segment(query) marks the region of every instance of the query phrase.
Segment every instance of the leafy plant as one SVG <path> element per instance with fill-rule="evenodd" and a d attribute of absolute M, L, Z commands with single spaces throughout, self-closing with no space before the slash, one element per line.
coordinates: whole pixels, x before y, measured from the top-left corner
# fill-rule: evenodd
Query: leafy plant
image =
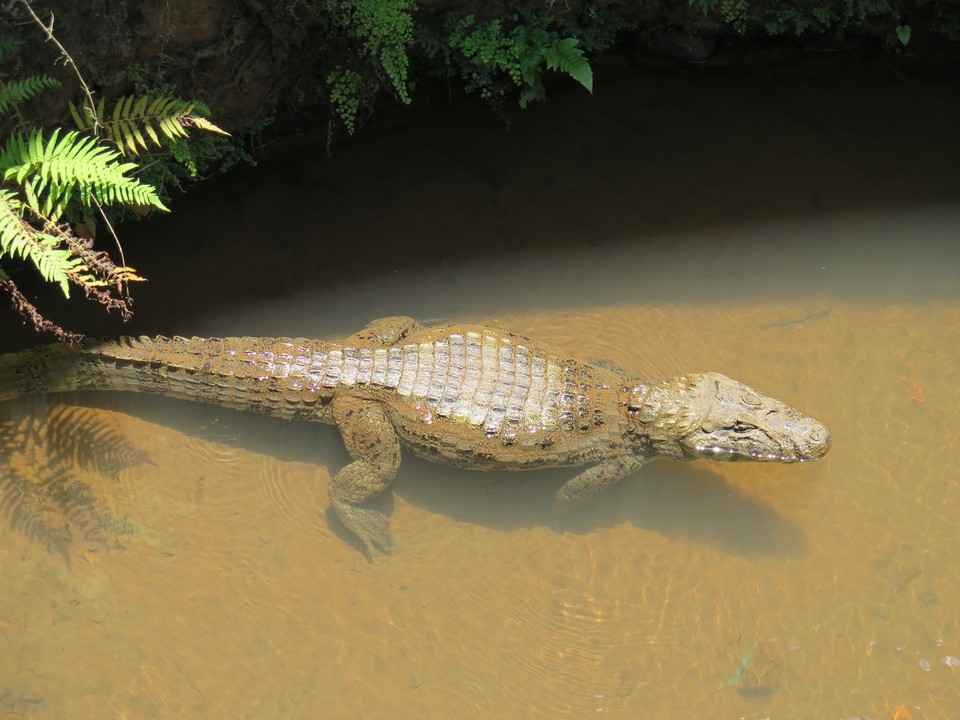
<path fill-rule="evenodd" d="M 61 136 L 58 128 L 48 135 L 36 128 L 28 133 L 11 135 L 0 152 L 0 259 L 6 256 L 27 261 L 37 269 L 44 280 L 57 284 L 65 296 L 69 297 L 71 284 L 80 287 L 109 307 L 126 309 L 123 301 L 104 292 L 107 287 L 120 291 L 127 282 L 140 279 L 132 269 L 115 266 L 105 254 L 94 251 L 91 243 L 76 236 L 61 219 L 68 205 L 75 201 L 85 208 L 105 204 L 133 203 L 165 210 L 152 186 L 142 183 L 128 174 L 136 165 L 118 162 L 119 153 L 98 143 L 92 136 L 70 131 Z M 18 299 L 11 279 L 0 269 L 3 287 L 14 296 L 15 303 L 22 312 L 24 299 Z M 36 320 L 35 310 L 26 314 Z"/>
<path fill-rule="evenodd" d="M 324 0 L 319 6 L 305 5 L 315 16 L 323 18 L 332 31 L 325 39 L 332 42 L 333 68 L 324 77 L 326 97 L 336 117 L 350 135 L 355 132 L 362 109 L 369 105 L 382 88 L 386 88 L 403 104 L 410 104 L 409 62 L 408 49 L 414 42 L 413 12 L 416 6 L 413 0 Z"/>
<path fill-rule="evenodd" d="M 333 110 L 349 134 L 353 134 L 356 128 L 357 118 L 361 103 L 360 92 L 363 80 L 358 72 L 338 67 L 329 73 L 326 79 L 329 93 L 329 100 Z"/>
<path fill-rule="evenodd" d="M 480 23 L 473 14 L 461 17 L 449 16 L 447 24 L 446 37 L 439 42 L 423 44 L 428 52 L 443 51 L 450 64 L 459 68 L 468 91 L 479 90 L 487 98 L 504 92 L 503 81 L 508 80 L 519 92 L 519 105 L 525 108 L 531 101 L 545 98 L 542 76 L 545 68 L 566 74 L 591 92 L 593 83 L 592 70 L 575 37 L 564 37 L 556 30 L 554 18 L 548 14 L 536 14 L 525 8 L 518 8 L 516 13 L 509 17 L 510 26 L 506 27 L 500 18 Z"/>
<path fill-rule="evenodd" d="M 45 89 L 60 87 L 60 83 L 56 79 L 46 75 L 31 75 L 20 80 L 7 83 L 0 82 L 0 114 L 5 114 L 11 106 L 15 106 L 21 104 Z"/>
<path fill-rule="evenodd" d="M 909 25 L 904 24 L 896 27 L 895 31 L 898 39 L 901 44 L 901 46 L 906 47 L 911 39 L 911 29 Z"/>
<path fill-rule="evenodd" d="M 95 137 L 74 131 L 61 135 L 58 127 L 45 139 L 43 130 L 33 130 L 27 135 L 13 135 L 0 152 L 0 173 L 5 181 L 13 182 L 21 188 L 25 206 L 37 216 L 54 223 L 59 221 L 69 203 L 76 198 L 85 207 L 92 207 L 95 201 L 105 205 L 126 204 L 148 205 L 162 210 L 168 209 L 160 202 L 153 187 L 127 175 L 136 167 L 135 163 L 118 163 L 119 153 L 100 143 Z"/>
<path fill-rule="evenodd" d="M 0 76 L 0 116 L 4 115 L 11 109 L 16 110 L 19 105 L 27 101 L 45 89 L 57 88 L 61 86 L 58 80 L 45 74 L 38 74 L 16 79 L 11 79 Z M 0 35 L 0 62 L 21 46 L 22 42 L 14 38 Z"/>
<path fill-rule="evenodd" d="M 744 33 L 747 29 L 750 7 L 748 0 L 688 0 L 689 4 L 700 10 L 706 16 L 718 11 L 726 24 L 739 33 Z"/>
<path fill-rule="evenodd" d="M 118 99 L 109 113 L 105 105 L 105 99 L 101 98 L 96 110 L 84 104 L 80 110 L 71 102 L 69 106 L 72 118 L 80 130 L 87 130 L 96 134 L 102 128 L 106 138 L 114 143 L 122 154 L 135 157 L 143 150 L 149 150 L 148 139 L 154 147 L 163 147 L 162 136 L 168 144 L 189 137 L 188 127 L 225 135 L 229 135 L 201 115 L 193 114 L 196 105 L 177 98 L 127 95 Z"/>
<path fill-rule="evenodd" d="M 122 160 L 122 154 L 136 155 L 151 143 L 183 141 L 190 127 L 222 133 L 213 123 L 192 114 L 193 105 L 167 98 L 123 97 L 113 107 L 108 119 L 103 99 L 95 106 L 91 93 L 70 57 L 25 1 L 24 8 L 62 52 L 65 60 L 74 70 L 87 97 L 80 110 L 70 105 L 78 130 L 27 128 L 0 139 L 0 262 L 11 259 L 33 266 L 44 280 L 56 284 L 67 298 L 73 285 L 82 289 L 86 296 L 127 317 L 131 314 L 125 292 L 128 283 L 143 279 L 123 263 L 115 265 L 106 253 L 94 250 L 92 240 L 77 235 L 67 220 L 77 221 L 100 213 L 112 235 L 113 231 L 103 209 L 112 206 L 167 210 L 153 185 L 135 176 L 138 164 Z M 60 85 L 55 79 L 42 75 L 11 80 L 0 74 L 0 96 L 3 100 L 3 112 L 17 112 L 20 126 L 26 125 L 19 113 L 19 105 L 42 90 Z M 42 317 L 0 263 L 0 288 L 9 296 L 14 307 L 40 330 L 51 331 L 63 340 L 80 338 Z M 20 45 L 16 40 L 0 39 L 0 59 Z"/>
<path fill-rule="evenodd" d="M 351 35 L 362 43 L 363 53 L 368 57 L 377 60 L 401 102 L 408 105 L 410 101 L 407 84 L 409 61 L 406 48 L 413 43 L 413 22 L 412 13 L 415 7 L 412 0 L 344 0 L 335 7 L 341 22 Z"/>
<path fill-rule="evenodd" d="M 616 13 L 608 9 L 588 4 L 579 18 L 571 19 L 564 17 L 557 19 L 558 30 L 563 36 L 576 38 L 579 42 L 578 46 L 583 52 L 588 54 L 606 51 L 616 43 L 619 35 L 623 32 L 636 26 L 626 21 Z"/>
<path fill-rule="evenodd" d="M 786 3 L 751 3 L 746 11 L 748 21 L 762 26 L 767 33 L 772 36 L 791 34 L 798 36 L 808 33 L 823 34 L 829 32 L 837 35 L 847 33 L 884 35 L 892 31 L 902 47 L 910 41 L 911 27 L 903 22 L 890 0 L 823 0 L 815 4 L 798 8 Z M 718 0 L 690 0 L 692 5 L 716 7 Z"/>
<path fill-rule="evenodd" d="M 56 284 L 68 298 L 71 286 L 78 286 L 107 307 L 129 312 L 120 295 L 125 284 L 140 279 L 132 269 L 114 265 L 104 253 L 94 251 L 90 242 L 75 235 L 62 218 L 70 205 L 91 209 L 105 205 L 134 203 L 166 210 L 152 187 L 130 176 L 136 165 L 119 162 L 119 153 L 87 134 L 33 129 L 8 135 L 0 148 L 0 261 L 7 258 L 23 261 L 36 268 L 44 280 Z M 0 287 L 10 296 L 14 306 L 40 329 L 50 330 L 65 338 L 73 336 L 43 318 L 19 290 L 5 270 L 0 266 Z M 46 88 L 59 86 L 57 82 L 43 76 L 33 76 L 25 81 L 3 81 L 3 88 L 18 88 L 4 95 L 10 100 L 4 111 L 16 111 L 20 103 Z M 10 43 L 0 43 L 7 49 Z"/>
<path fill-rule="evenodd" d="M 255 167 L 256 160 L 246 146 L 246 138 L 232 136 L 213 125 L 208 119 L 212 113 L 207 105 L 197 100 L 187 101 L 176 96 L 176 88 L 166 77 L 163 60 L 154 70 L 145 63 L 133 63 L 117 74 L 116 83 L 132 83 L 134 91 L 133 97 L 147 98 L 148 106 L 161 101 L 168 103 L 168 108 L 156 108 L 156 119 L 149 116 L 150 108 L 146 108 L 143 120 L 153 125 L 162 117 L 167 117 L 169 134 L 159 127 L 158 143 L 149 142 L 146 149 L 133 136 L 133 142 L 139 145 L 139 154 L 149 153 L 150 161 L 141 165 L 138 176 L 154 185 L 163 201 L 169 196 L 169 188 L 183 189 L 185 181 L 193 181 L 218 172 L 224 172 L 238 162 L 244 162 Z M 248 124 L 248 135 L 254 135 L 272 122 L 272 117 L 268 116 Z M 97 114 L 99 118 L 112 118 L 118 107 L 98 107 Z M 211 131 L 199 134 L 188 134 L 191 127 Z M 80 117 L 89 115 L 86 103 Z M 145 127 L 141 133 L 150 133 Z M 116 102 L 125 102 L 125 97 Z"/>

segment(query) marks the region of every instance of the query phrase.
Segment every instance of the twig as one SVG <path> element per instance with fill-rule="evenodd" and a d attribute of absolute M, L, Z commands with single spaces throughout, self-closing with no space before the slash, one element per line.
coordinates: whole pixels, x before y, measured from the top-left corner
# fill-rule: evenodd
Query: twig
<path fill-rule="evenodd" d="M 57 324 L 43 317 L 37 309 L 22 293 L 10 277 L 0 276 L 0 289 L 10 296 L 13 307 L 26 319 L 30 321 L 38 332 L 51 332 L 62 342 L 76 343 L 83 339 L 83 335 L 66 330 Z"/>
<path fill-rule="evenodd" d="M 53 42 L 59 50 L 64 60 L 73 70 L 87 98 L 93 122 L 93 133 L 97 135 L 97 130 L 100 126 L 96 113 L 96 108 L 91 90 L 84 79 L 72 57 L 64 47 L 53 34 L 54 16 L 51 11 L 50 16 L 49 27 L 37 16 L 30 4 L 30 0 L 20 0 L 20 2 L 38 26 L 44 31 L 48 40 Z"/>
<path fill-rule="evenodd" d="M 114 240 L 119 252 L 121 267 L 126 267 L 126 262 L 122 246 L 114 229 L 102 207 L 95 196 L 91 195 L 91 199 L 97 208 L 109 232 Z"/>

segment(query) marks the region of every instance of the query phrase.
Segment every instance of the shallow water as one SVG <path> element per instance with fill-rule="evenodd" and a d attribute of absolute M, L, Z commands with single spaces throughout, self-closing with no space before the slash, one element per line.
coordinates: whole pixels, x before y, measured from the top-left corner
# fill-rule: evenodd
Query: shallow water
<path fill-rule="evenodd" d="M 140 267 L 153 281 L 142 291 L 137 332 L 338 336 L 390 313 L 496 323 L 585 357 L 604 357 L 637 374 L 715 369 L 798 406 L 832 428 L 835 449 L 820 463 L 793 466 L 656 462 L 583 508 L 566 534 L 550 529 L 549 498 L 570 473 L 490 474 L 452 470 L 407 457 L 386 507 L 391 513 L 398 554 L 370 564 L 327 514 L 326 482 L 347 459 L 335 430 L 144 397 L 33 398 L 0 406 L 0 452 L 3 456 L 0 630 L 4 652 L 0 708 L 16 717 L 484 718 L 531 717 L 889 718 L 902 703 L 918 718 L 952 718 L 960 704 L 958 593 L 960 589 L 960 367 L 960 155 L 956 88 L 920 78 L 907 85 L 880 66 L 846 74 L 831 69 L 736 78 L 714 73 L 626 73 L 602 83 L 591 102 L 574 88 L 519 116 L 509 134 L 474 104 L 458 104 L 382 126 L 377 138 L 344 144 L 332 160 L 309 145 L 185 200 L 172 216 L 139 231 Z M 214 232 L 236 237 L 235 253 L 202 244 Z M 246 265 L 236 259 L 263 244 L 275 252 Z M 430 249 L 425 260 L 404 257 L 413 239 Z M 178 262 L 189 262 L 189 283 L 171 279 Z"/>

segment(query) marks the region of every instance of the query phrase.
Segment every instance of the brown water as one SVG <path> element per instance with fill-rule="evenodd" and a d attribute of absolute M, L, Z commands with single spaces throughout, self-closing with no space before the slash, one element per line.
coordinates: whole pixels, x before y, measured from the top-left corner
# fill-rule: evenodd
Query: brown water
<path fill-rule="evenodd" d="M 581 510 L 570 533 L 551 530 L 547 508 L 566 471 L 518 475 L 460 472 L 407 457 L 389 501 L 398 554 L 370 564 L 327 516 L 326 482 L 347 459 L 335 431 L 145 397 L 36 398 L 0 407 L 2 470 L 0 569 L 0 709 L 11 718 L 198 718 L 890 718 L 901 703 L 917 718 L 955 719 L 960 704 L 960 573 L 960 161 L 957 88 L 920 78 L 906 84 L 881 66 L 846 75 L 833 69 L 738 79 L 710 73 L 629 73 L 601 82 L 592 102 L 574 88 L 519 116 L 510 134 L 472 104 L 458 104 L 380 127 L 378 138 L 343 145 L 332 160 L 310 146 L 191 197 L 126 247 L 153 282 L 141 292 L 139 332 L 342 336 L 376 316 L 399 314 L 497 323 L 586 357 L 605 357 L 638 374 L 711 369 L 740 379 L 821 418 L 834 432 L 834 451 L 821 463 L 791 466 L 655 462 Z M 426 260 L 404 260 L 404 246 L 415 240 L 429 248 Z M 215 234 L 237 238 L 235 253 L 202 242 Z M 272 251 L 252 264 L 236 261 L 260 245 Z M 187 283 L 171 277 L 181 262 L 190 264 Z"/>

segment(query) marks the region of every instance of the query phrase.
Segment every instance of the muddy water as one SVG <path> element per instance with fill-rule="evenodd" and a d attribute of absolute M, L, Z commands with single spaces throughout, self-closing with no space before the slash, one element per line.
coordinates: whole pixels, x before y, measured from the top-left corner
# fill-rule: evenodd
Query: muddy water
<path fill-rule="evenodd" d="M 305 142 L 286 155 L 183 201 L 174 215 L 133 235 L 151 284 L 142 291 L 138 332 L 335 336 L 349 333 L 373 317 L 392 314 L 498 323 L 585 357 L 604 357 L 637 374 L 711 369 L 739 378 L 822 419 L 834 432 L 834 450 L 822 463 L 790 466 L 654 463 L 581 510 L 565 534 L 550 528 L 549 498 L 570 473 L 490 474 L 450 470 L 407 457 L 385 508 L 391 513 L 398 554 L 370 564 L 327 514 L 326 486 L 347 457 L 333 428 L 280 422 L 152 398 L 76 396 L 9 403 L 1 409 L 3 518 L 0 551 L 0 707 L 15 717 L 487 718 L 526 717 L 888 718 L 904 703 L 915 718 L 951 719 L 960 705 L 960 452 L 960 225 L 956 89 L 920 77 L 907 84 L 880 65 L 848 76 L 833 69 L 738 78 L 715 74 L 639 72 L 608 78 L 591 102 L 573 89 L 518 117 L 510 133 L 469 103 L 383 124 L 376 139 L 344 144 L 332 160 Z M 234 237 L 235 251 L 204 244 L 204 237 Z M 237 259 L 265 245 L 272 252 L 250 264 Z M 188 264 L 188 282 L 172 278 L 178 262 Z M 406 259 L 413 241 L 428 259 Z"/>

